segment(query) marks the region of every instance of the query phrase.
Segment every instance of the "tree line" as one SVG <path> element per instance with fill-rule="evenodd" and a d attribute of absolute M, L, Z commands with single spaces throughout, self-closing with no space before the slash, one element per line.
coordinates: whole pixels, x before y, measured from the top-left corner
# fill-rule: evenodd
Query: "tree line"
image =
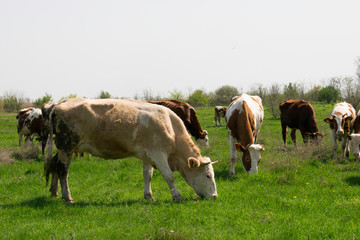
<path fill-rule="evenodd" d="M 278 105 L 282 101 L 288 99 L 301 99 L 312 102 L 318 102 L 330 104 L 340 101 L 345 101 L 351 103 L 356 109 L 359 105 L 360 101 L 360 56 L 356 60 L 357 67 L 355 76 L 335 77 L 331 78 L 319 85 L 314 85 L 310 88 L 306 88 L 304 83 L 292 82 L 282 85 L 273 82 L 269 87 L 262 84 L 254 84 L 247 93 L 251 95 L 259 95 L 262 99 L 263 105 L 269 109 L 273 117 L 277 118 L 280 114 Z M 186 102 L 195 107 L 205 107 L 221 105 L 222 106 L 228 106 L 234 96 L 238 96 L 243 92 L 234 86 L 224 85 L 211 92 L 207 92 L 203 89 L 199 89 L 192 91 L 186 96 L 182 91 L 176 90 L 169 91 L 169 96 L 165 97 L 153 94 L 150 89 L 144 89 L 141 94 L 135 94 L 134 99 L 145 101 L 152 100 L 171 99 L 175 99 Z M 21 94 L 12 92 L 5 92 L 4 96 L 0 98 L 0 108 L 10 112 L 17 111 L 21 109 L 26 104 L 41 107 L 45 102 L 54 101 L 51 95 L 47 93 L 44 96 L 32 101 Z M 120 98 L 113 95 L 106 91 L 102 90 L 95 98 L 103 99 L 108 98 Z M 77 97 L 76 93 L 60 98 L 63 99 Z"/>

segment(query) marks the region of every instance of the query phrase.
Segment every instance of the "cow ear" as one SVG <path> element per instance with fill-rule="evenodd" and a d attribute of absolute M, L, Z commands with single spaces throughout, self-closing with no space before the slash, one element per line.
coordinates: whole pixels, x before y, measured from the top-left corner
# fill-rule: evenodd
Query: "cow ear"
<path fill-rule="evenodd" d="M 237 151 L 241 151 L 244 152 L 248 149 L 247 148 L 243 146 L 239 143 L 235 143 L 235 149 L 236 147 Z"/>
<path fill-rule="evenodd" d="M 189 157 L 188 160 L 188 167 L 190 168 L 199 167 L 200 165 L 200 161 L 197 159 L 193 157 Z"/>
<path fill-rule="evenodd" d="M 326 118 L 323 120 L 323 121 L 327 123 L 331 123 L 331 122 L 333 118 L 328 118 L 330 117 Z"/>
<path fill-rule="evenodd" d="M 346 117 L 345 121 L 346 120 L 347 121 L 350 121 L 354 118 L 352 116 Z"/>

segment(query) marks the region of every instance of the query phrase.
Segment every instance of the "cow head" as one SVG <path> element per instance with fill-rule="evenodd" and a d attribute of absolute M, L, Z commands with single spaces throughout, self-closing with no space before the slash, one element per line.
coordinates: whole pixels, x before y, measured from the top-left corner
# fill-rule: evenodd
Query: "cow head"
<path fill-rule="evenodd" d="M 184 178 L 188 183 L 200 197 L 209 198 L 217 197 L 217 192 L 214 174 L 213 166 L 211 166 L 217 162 L 211 162 L 210 158 L 206 157 L 201 157 L 198 159 L 191 156 L 188 160 L 188 168 L 184 170 Z"/>
<path fill-rule="evenodd" d="M 313 133 L 307 132 L 306 131 L 305 136 L 310 138 L 310 143 L 313 144 L 319 144 L 324 136 L 322 133 L 318 132 Z"/>
<path fill-rule="evenodd" d="M 348 137 L 351 142 L 350 142 L 352 150 L 354 156 L 357 160 L 360 159 L 360 134 L 352 134 L 349 136 Z"/>
<path fill-rule="evenodd" d="M 209 147 L 209 143 L 208 132 L 205 130 L 204 129 L 200 137 L 201 138 L 196 139 L 197 142 L 201 145 L 207 147 Z"/>
<path fill-rule="evenodd" d="M 247 173 L 252 174 L 257 173 L 258 171 L 258 165 L 261 160 L 261 156 L 260 152 L 265 150 L 262 144 L 250 144 L 246 147 L 243 146 L 239 143 L 235 143 L 235 148 L 239 151 L 243 152 L 242 162 L 243 162 L 244 169 Z"/>
<path fill-rule="evenodd" d="M 339 136 L 350 132 L 350 122 L 353 118 L 352 116 L 348 116 L 347 114 L 340 115 L 342 114 L 336 113 L 338 114 L 333 114 L 330 118 L 326 118 L 325 117 L 324 122 L 329 123 L 331 129 L 334 129 L 336 134 L 337 135 Z"/>

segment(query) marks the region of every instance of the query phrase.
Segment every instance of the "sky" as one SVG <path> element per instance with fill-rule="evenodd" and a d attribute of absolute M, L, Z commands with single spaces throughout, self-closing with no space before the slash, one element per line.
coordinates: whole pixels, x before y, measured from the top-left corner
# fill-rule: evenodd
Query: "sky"
<path fill-rule="evenodd" d="M 262 0 L 223 0 L 219 1 L 209 0 L 100 0 L 64 0 L 60 1 L 36 0 L 0 0 L 0 96 L 7 92 L 21 93 L 26 97 L 34 100 L 48 93 L 56 100 L 73 93 L 80 97 L 96 98 L 104 90 L 117 97 L 133 98 L 147 90 L 154 94 L 164 97 L 170 96 L 169 92 L 180 91 L 186 95 L 190 92 L 199 89 L 209 92 L 225 85 L 233 86 L 242 91 L 246 91 L 261 84 L 266 87 L 272 84 L 302 83 L 309 87 L 323 82 L 332 77 L 347 76 L 354 76 L 356 71 L 355 61 L 360 55 L 360 0 L 305 0 L 299 1 L 277 0 L 268 1 Z"/>

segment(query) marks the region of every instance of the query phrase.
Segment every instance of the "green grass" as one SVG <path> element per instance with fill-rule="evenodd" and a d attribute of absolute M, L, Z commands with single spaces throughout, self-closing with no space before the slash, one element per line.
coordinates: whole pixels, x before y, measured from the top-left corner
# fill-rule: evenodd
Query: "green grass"
<path fill-rule="evenodd" d="M 274 119 L 266 112 L 259 140 L 265 147 L 257 175 L 250 176 L 243 172 L 241 161 L 237 161 L 235 178 L 228 178 L 230 155 L 226 127 L 214 127 L 213 109 L 197 110 L 198 117 L 204 129 L 209 132 L 211 146 L 207 149 L 202 148 L 202 154 L 220 162 L 214 165 L 219 198 L 215 200 L 204 200 L 194 197 L 195 193 L 186 183 L 179 174 L 175 172 L 175 184 L 186 201 L 176 204 L 172 202 L 168 187 L 159 172 L 155 169 L 152 185 L 155 202 L 150 202 L 143 199 L 142 163 L 134 158 L 107 161 L 94 157 L 74 158 L 70 167 L 69 182 L 71 192 L 75 202 L 73 205 L 63 202 L 61 198 L 51 198 L 43 174 L 43 161 L 38 150 L 38 157 L 19 153 L 15 119 L 14 115 L 0 113 L 0 150 L 8 153 L 7 158 L 15 156 L 24 156 L 23 158 L 0 164 L 0 239 L 360 239 L 360 168 L 352 155 L 349 161 L 333 162 L 328 125 L 321 120 L 331 114 L 332 105 L 314 105 L 319 128 L 326 136 L 318 147 L 304 146 L 298 132 L 298 148 L 294 148 L 288 135 L 288 150 L 284 149 L 281 134 L 280 119 Z M 340 157 L 340 147 L 337 155 Z"/>

